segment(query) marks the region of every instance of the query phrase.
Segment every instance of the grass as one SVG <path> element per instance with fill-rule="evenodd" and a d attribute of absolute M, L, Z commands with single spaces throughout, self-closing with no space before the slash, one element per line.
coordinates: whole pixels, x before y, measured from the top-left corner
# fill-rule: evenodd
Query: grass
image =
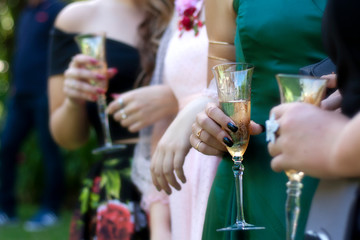
<path fill-rule="evenodd" d="M 28 232 L 24 230 L 23 226 L 24 222 L 30 218 L 36 212 L 37 208 L 31 205 L 24 205 L 20 206 L 18 210 L 20 223 L 13 226 L 0 227 L 0 239 L 3 240 L 67 240 L 69 237 L 69 228 L 71 216 L 71 210 L 63 210 L 60 214 L 60 219 L 58 224 L 52 227 L 50 227 L 41 231 L 35 232 Z"/>

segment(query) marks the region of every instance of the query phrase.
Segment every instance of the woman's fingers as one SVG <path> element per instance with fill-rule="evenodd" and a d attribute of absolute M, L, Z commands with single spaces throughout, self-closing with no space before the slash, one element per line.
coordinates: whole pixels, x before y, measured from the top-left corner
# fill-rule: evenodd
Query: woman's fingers
<path fill-rule="evenodd" d="M 75 79 L 70 78 L 66 78 L 64 82 L 64 86 L 63 90 L 66 96 L 71 98 L 78 99 L 83 99 L 89 101 L 96 101 L 98 93 L 97 88 L 86 83 Z"/>
<path fill-rule="evenodd" d="M 207 113 L 202 112 L 197 115 L 196 121 L 197 127 L 196 124 L 193 128 L 193 133 L 196 137 L 197 132 L 201 129 L 203 129 L 203 130 L 200 136 L 201 140 L 205 142 L 206 144 L 219 150 L 221 150 L 225 149 L 226 144 L 225 146 L 224 139 L 226 138 L 231 140 L 231 138 L 229 134 L 224 130 L 222 128 L 219 123 L 208 117 Z"/>
<path fill-rule="evenodd" d="M 216 104 L 211 102 L 211 103 L 208 104 L 205 109 L 205 112 L 209 118 L 210 118 L 220 126 L 224 129 L 228 129 L 228 125 L 229 123 L 235 127 L 236 127 L 236 125 L 231 118 L 224 113 Z"/>
<path fill-rule="evenodd" d="M 83 68 L 90 65 L 97 66 L 95 65 L 99 64 L 99 61 L 92 57 L 84 54 L 76 54 L 72 59 L 69 65 L 70 68 Z"/>
<path fill-rule="evenodd" d="M 152 156 L 151 165 L 151 173 L 153 181 L 153 183 L 157 190 L 159 191 L 163 189 L 166 193 L 171 194 L 171 190 L 169 186 L 166 184 L 166 180 L 164 175 L 163 174 L 163 155 L 162 153 L 158 153 L 158 151 L 155 151 L 153 158 Z"/>
<path fill-rule="evenodd" d="M 335 110 L 341 107 L 342 97 L 339 91 L 340 90 L 337 90 L 328 97 L 321 102 L 321 108 L 327 110 Z"/>
<path fill-rule="evenodd" d="M 88 56 L 81 54 L 77 54 L 79 55 L 75 55 L 69 65 L 69 68 L 65 71 L 64 76 L 65 77 L 63 90 L 66 96 L 74 100 L 77 99 L 77 101 L 81 100 L 92 101 L 96 101 L 98 94 L 103 94 L 106 92 L 103 88 L 95 86 L 91 81 L 107 81 L 106 76 L 92 71 L 86 68 L 90 67 L 89 66 L 98 64 L 97 60 Z"/>
<path fill-rule="evenodd" d="M 192 126 L 192 133 L 193 139 L 194 140 L 190 139 L 195 145 L 192 145 L 195 147 L 196 145 L 197 144 L 196 139 L 198 139 L 205 143 L 207 147 L 202 149 L 205 149 L 208 154 L 209 152 L 209 147 L 213 148 L 219 151 L 226 151 L 226 147 L 224 142 L 223 142 L 225 137 L 231 140 L 230 136 L 217 125 L 216 123 L 209 119 L 208 123 L 203 122 L 201 125 L 197 122 L 195 122 Z M 211 149 L 210 152 L 214 152 Z M 221 139 L 220 141 L 217 139 Z"/>
<path fill-rule="evenodd" d="M 254 122 L 254 121 L 251 120 L 250 123 L 250 134 L 253 135 L 257 135 L 263 133 L 265 130 L 265 126 Z"/>
<path fill-rule="evenodd" d="M 175 152 L 174 161 L 174 169 L 177 176 L 183 184 L 184 182 L 185 184 L 186 180 L 185 174 L 183 168 L 183 167 L 186 155 L 188 152 L 188 150 L 181 149 L 181 150 Z M 177 180 L 176 183 L 171 182 L 169 183 L 177 189 L 179 190 L 182 188 L 177 188 L 174 186 L 178 184 Z"/>
<path fill-rule="evenodd" d="M 107 71 L 107 79 L 110 79 L 114 77 L 118 72 L 117 68 L 108 68 Z"/>
<path fill-rule="evenodd" d="M 327 86 L 329 88 L 336 88 L 337 86 L 337 75 L 334 73 L 330 74 L 329 74 L 321 76 L 321 78 L 323 78 L 328 79 Z"/>
<path fill-rule="evenodd" d="M 213 147 L 208 145 L 204 142 L 198 138 L 193 134 L 191 134 L 190 138 L 190 142 L 193 148 L 194 148 L 198 151 L 206 155 L 220 156 L 224 154 L 225 151 L 226 153 L 226 149 L 224 146 L 224 150 L 219 150 Z"/>
<path fill-rule="evenodd" d="M 164 159 L 163 160 L 163 173 L 166 179 L 166 183 L 163 183 L 167 185 L 167 186 L 164 187 L 168 187 L 168 183 L 169 184 L 172 185 L 175 189 L 179 190 L 182 188 L 176 179 L 174 172 L 174 157 L 171 152 L 167 152 Z"/>
<path fill-rule="evenodd" d="M 96 78 L 96 74 L 93 72 L 87 69 L 83 68 L 68 68 L 65 72 L 64 74 L 65 78 L 70 78 L 77 79 L 85 81 L 87 81 L 87 79 L 91 79 Z"/>

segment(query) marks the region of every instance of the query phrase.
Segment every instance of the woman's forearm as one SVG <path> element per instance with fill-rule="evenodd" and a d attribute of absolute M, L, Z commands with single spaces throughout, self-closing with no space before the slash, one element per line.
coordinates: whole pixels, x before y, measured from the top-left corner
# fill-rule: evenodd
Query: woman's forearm
<path fill-rule="evenodd" d="M 360 149 L 359 145 L 360 141 L 360 112 L 355 117 L 348 121 L 344 128 L 337 136 L 332 136 L 337 143 L 332 151 L 330 162 L 332 172 L 336 173 L 340 177 L 360 177 Z"/>
<path fill-rule="evenodd" d="M 89 123 L 86 115 L 86 111 L 85 107 L 81 106 L 80 107 L 72 106 L 66 99 L 63 104 L 55 111 L 51 114 L 50 123 L 51 132 L 56 142 L 61 146 L 67 149 L 75 149 L 80 147 L 85 144 L 89 137 Z"/>
<path fill-rule="evenodd" d="M 60 75 L 49 78 L 49 87 L 48 91 L 49 95 L 50 115 L 50 127 L 51 133 L 55 141 L 61 146 L 67 149 L 73 149 L 77 148 L 81 146 L 88 140 L 89 134 L 89 124 L 88 119 L 86 114 L 85 101 L 81 102 L 71 102 L 65 95 L 63 91 L 63 84 L 64 80 L 63 76 Z"/>

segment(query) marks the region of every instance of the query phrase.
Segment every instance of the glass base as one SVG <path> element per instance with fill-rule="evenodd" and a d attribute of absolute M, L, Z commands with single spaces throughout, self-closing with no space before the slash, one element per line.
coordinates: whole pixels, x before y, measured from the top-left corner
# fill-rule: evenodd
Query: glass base
<path fill-rule="evenodd" d="M 231 231 L 248 230 L 260 230 L 265 229 L 265 227 L 261 227 L 246 223 L 247 222 L 238 222 L 240 223 L 236 223 L 228 227 L 218 229 L 215 231 Z"/>
<path fill-rule="evenodd" d="M 116 151 L 122 150 L 126 148 L 126 145 L 122 144 L 114 144 L 116 145 L 104 146 L 100 147 L 92 150 L 92 154 L 96 155 L 98 154 L 109 153 L 107 154 L 118 152 Z"/>

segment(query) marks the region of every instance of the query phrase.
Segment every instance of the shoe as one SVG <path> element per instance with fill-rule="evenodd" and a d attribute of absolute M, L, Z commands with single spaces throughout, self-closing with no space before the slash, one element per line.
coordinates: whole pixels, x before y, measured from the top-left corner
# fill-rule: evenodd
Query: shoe
<path fill-rule="evenodd" d="M 3 226 L 13 226 L 18 224 L 18 219 L 15 217 L 9 217 L 5 212 L 1 211 L 0 212 L 0 227 Z"/>
<path fill-rule="evenodd" d="M 37 214 L 34 215 L 31 219 L 26 222 L 25 221 L 24 228 L 25 230 L 31 232 L 40 231 L 48 227 L 50 227 L 56 225 L 58 221 L 58 217 L 54 212 L 47 210 L 41 209 L 43 210 L 39 210 Z"/>

